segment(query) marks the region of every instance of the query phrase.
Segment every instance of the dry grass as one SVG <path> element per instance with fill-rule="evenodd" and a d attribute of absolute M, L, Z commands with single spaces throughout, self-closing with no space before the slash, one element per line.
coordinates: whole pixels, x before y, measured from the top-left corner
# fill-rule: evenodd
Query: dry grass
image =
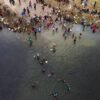
<path fill-rule="evenodd" d="M 92 4 L 96 1 L 97 2 L 96 9 L 99 9 L 100 11 L 100 0 L 89 0 L 89 3 Z M 75 0 L 76 4 L 80 4 L 80 1 L 82 0 Z"/>
<path fill-rule="evenodd" d="M 49 4 L 50 4 L 55 7 L 58 7 L 59 5 L 59 3 L 55 0 L 44 0 Z M 96 9 L 99 9 L 100 11 L 100 0 L 91 0 L 89 1 L 91 5 L 92 4 L 96 1 L 97 1 Z M 75 3 L 80 6 L 80 1 L 82 0 L 75 0 Z M 66 4 L 65 6 L 61 6 L 61 9 L 67 9 L 67 8 Z"/>

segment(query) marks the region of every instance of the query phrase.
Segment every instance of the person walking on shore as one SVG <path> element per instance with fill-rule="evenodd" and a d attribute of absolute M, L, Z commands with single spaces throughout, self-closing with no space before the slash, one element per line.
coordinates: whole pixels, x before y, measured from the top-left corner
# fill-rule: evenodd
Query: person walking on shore
<path fill-rule="evenodd" d="M 94 8 L 95 9 L 97 2 L 95 1 L 93 6 Z"/>
<path fill-rule="evenodd" d="M 21 0 L 19 0 L 19 5 L 21 5 Z"/>
<path fill-rule="evenodd" d="M 15 0 L 9 0 L 10 4 L 15 5 Z"/>
<path fill-rule="evenodd" d="M 34 10 L 36 10 L 36 3 L 34 3 Z"/>
<path fill-rule="evenodd" d="M 27 8 L 27 13 L 29 17 L 30 15 L 30 11 L 28 7 Z"/>
<path fill-rule="evenodd" d="M 32 8 L 32 4 L 31 0 L 29 2 L 29 7 Z"/>
<path fill-rule="evenodd" d="M 92 28 L 92 32 L 95 33 L 96 31 L 96 26 L 95 24 Z"/>

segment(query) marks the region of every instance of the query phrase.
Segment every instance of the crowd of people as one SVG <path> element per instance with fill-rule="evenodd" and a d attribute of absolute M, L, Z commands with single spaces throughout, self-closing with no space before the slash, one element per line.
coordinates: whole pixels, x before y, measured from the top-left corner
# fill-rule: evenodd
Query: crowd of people
<path fill-rule="evenodd" d="M 5 13 L 5 11 L 4 8 L 0 9 L 0 30 L 1 30 L 5 27 L 9 29 L 9 31 L 11 31 L 21 33 L 27 33 L 29 35 L 28 40 L 30 48 L 33 44 L 33 41 L 31 36 L 32 33 L 37 41 L 37 34 L 39 34 L 43 32 L 43 30 L 48 30 L 49 32 L 49 29 L 52 30 L 52 34 L 54 35 L 59 32 L 59 27 L 62 27 L 62 37 L 66 40 L 68 36 L 71 36 L 72 41 L 73 39 L 73 44 L 76 44 L 78 39 L 79 41 L 82 37 L 83 33 L 79 33 L 79 36 L 76 35 L 75 32 L 72 31 L 73 24 L 75 24 L 76 20 L 74 19 L 75 13 L 74 15 L 72 11 L 71 14 L 62 13 L 61 9 L 59 8 L 52 7 L 49 5 L 45 4 L 43 0 L 36 0 L 36 1 L 33 5 L 31 1 L 31 0 L 29 2 L 29 3 L 28 7 L 24 7 L 21 14 L 21 17 L 17 16 L 15 15 L 17 14 L 13 14 L 12 18 L 10 13 L 10 18 L 8 15 L 7 9 Z M 48 6 L 50 8 L 52 8 L 51 12 L 46 14 L 43 16 L 42 14 L 38 16 L 37 14 L 31 17 L 30 14 L 30 8 L 34 7 L 34 10 L 36 10 L 38 9 L 37 4 L 40 3 L 42 4 L 41 9 L 44 13 L 45 9 L 45 7 Z M 93 22 L 91 23 L 89 22 L 84 18 L 83 17 L 79 19 L 82 20 L 77 24 L 81 24 L 83 28 L 83 32 L 85 31 L 85 27 L 90 27 L 93 33 L 95 33 L 97 28 L 96 24 Z M 42 67 L 43 65 L 42 70 L 43 74 L 44 73 L 46 72 L 46 68 L 43 66 L 46 64 L 48 64 L 48 62 L 47 58 L 41 58 L 39 53 L 38 52 L 35 56 L 34 54 L 34 60 L 35 58 Z M 80 9 L 79 12 L 84 13 L 88 12 L 88 14 L 96 14 L 100 19 L 100 12 L 98 11 L 95 12 L 97 13 L 90 12 L 89 8 L 88 10 Z M 54 53 L 56 52 L 56 45 L 53 45 L 50 51 Z M 38 82 L 34 82 L 32 85 L 33 88 L 36 87 L 36 84 L 40 83 Z M 54 97 L 58 97 L 58 95 L 56 91 L 55 93 L 51 93 Z M 15 5 L 15 0 L 9 0 L 10 3 L 14 5 Z M 50 77 L 54 75 L 54 72 L 52 72 L 48 74 L 48 77 Z M 62 82 L 65 84 L 67 84 L 64 79 L 61 79 L 61 83 Z M 26 16 L 30 17 L 29 23 L 27 20 Z M 69 91 L 70 90 L 68 86 L 67 87 L 67 91 Z M 19 4 L 21 5 L 21 1 L 19 0 Z M 94 8 L 95 8 L 96 4 L 95 2 Z M 71 24 L 72 26 L 68 25 Z M 77 8 L 77 6 L 74 7 Z M 97 10 L 96 9 L 92 9 L 95 10 Z"/>

